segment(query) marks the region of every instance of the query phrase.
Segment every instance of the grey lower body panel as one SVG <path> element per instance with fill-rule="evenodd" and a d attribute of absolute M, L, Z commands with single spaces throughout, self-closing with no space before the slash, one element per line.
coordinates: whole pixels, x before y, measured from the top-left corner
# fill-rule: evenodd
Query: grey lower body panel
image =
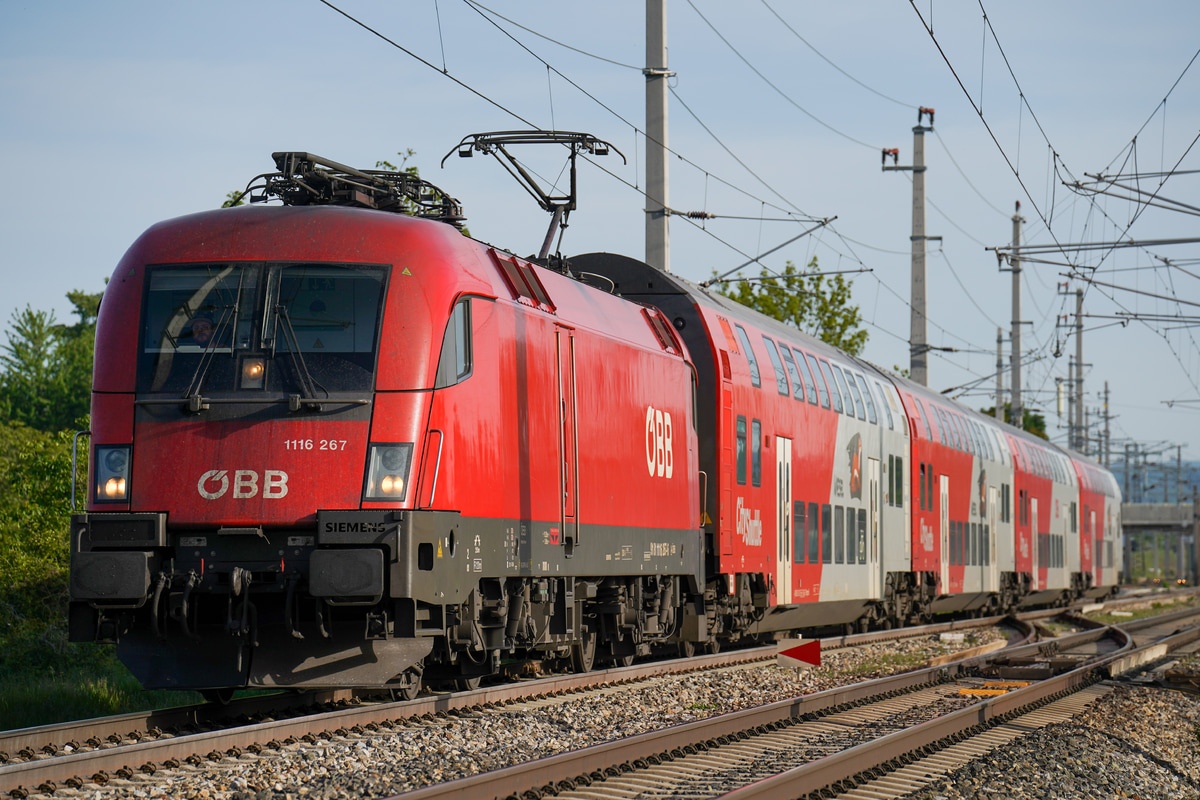
<path fill-rule="evenodd" d="M 182 689 L 222 688 L 231 686 L 309 688 L 384 686 L 425 657 L 432 649 L 432 638 L 368 640 L 349 632 L 329 639 L 317 638 L 294 639 L 285 630 L 263 629 L 257 648 L 223 634 L 208 635 L 197 641 L 179 635 L 161 639 L 136 633 L 123 636 L 118 643 L 118 655 L 134 676 L 147 688 Z"/>
<path fill-rule="evenodd" d="M 929 609 L 933 613 L 947 613 L 979 609 L 986 605 L 991 594 L 986 592 L 945 595 L 934 600 Z"/>
<path fill-rule="evenodd" d="M 872 602 L 869 598 L 838 601 L 826 601 L 783 607 L 775 607 L 760 621 L 750 631 L 754 634 L 838 625 L 854 622 L 867 611 Z"/>

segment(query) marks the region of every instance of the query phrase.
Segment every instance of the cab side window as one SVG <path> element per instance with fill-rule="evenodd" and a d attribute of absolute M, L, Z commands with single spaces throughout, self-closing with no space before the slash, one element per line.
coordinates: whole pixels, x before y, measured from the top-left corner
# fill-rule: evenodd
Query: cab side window
<path fill-rule="evenodd" d="M 456 303 L 447 325 L 444 337 L 435 380 L 434 388 L 443 388 L 457 384 L 469 376 L 472 370 L 471 316 L 469 298 L 463 298 Z"/>

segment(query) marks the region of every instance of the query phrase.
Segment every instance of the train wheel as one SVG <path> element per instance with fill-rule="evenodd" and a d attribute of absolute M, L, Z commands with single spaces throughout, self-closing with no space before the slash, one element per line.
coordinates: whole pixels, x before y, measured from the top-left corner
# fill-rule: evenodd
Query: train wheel
<path fill-rule="evenodd" d="M 694 656 L 696 651 L 696 647 L 694 642 L 689 640 L 681 640 L 678 644 L 678 655 L 682 658 L 690 658 Z"/>
<path fill-rule="evenodd" d="M 453 683 L 455 691 L 469 691 L 477 689 L 481 685 L 482 676 L 460 676 L 454 679 Z"/>
<path fill-rule="evenodd" d="M 204 700 L 210 703 L 220 705 L 226 705 L 232 700 L 235 690 L 232 686 L 222 688 L 201 690 L 200 693 Z"/>
<path fill-rule="evenodd" d="M 395 679 L 388 687 L 393 700 L 412 700 L 416 698 L 421 690 L 422 678 L 422 673 L 419 667 L 414 667 L 407 670 Z"/>
<path fill-rule="evenodd" d="M 571 665 L 574 672 L 579 674 L 590 672 L 594 667 L 597 645 L 597 637 L 595 632 L 585 629 L 582 641 L 571 645 Z"/>
<path fill-rule="evenodd" d="M 600 654 L 600 661 L 608 668 L 617 668 L 630 666 L 633 662 L 634 658 L 634 654 L 617 654 L 613 652 L 613 644 L 611 643 L 602 647 Z"/>
<path fill-rule="evenodd" d="M 712 639 L 705 643 L 704 649 L 706 653 L 715 655 L 719 653 L 721 649 L 721 642 L 717 639 Z"/>

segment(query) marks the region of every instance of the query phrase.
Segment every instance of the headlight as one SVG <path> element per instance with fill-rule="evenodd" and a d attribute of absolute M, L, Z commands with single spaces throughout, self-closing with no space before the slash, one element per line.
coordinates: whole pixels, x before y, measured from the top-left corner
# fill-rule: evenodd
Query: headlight
<path fill-rule="evenodd" d="M 101 445 L 95 447 L 95 473 L 93 494 L 96 503 L 126 503 L 129 498 L 129 472 L 131 447 L 127 445 Z"/>
<path fill-rule="evenodd" d="M 241 378 L 240 389 L 262 389 L 264 385 L 266 366 L 265 360 L 260 357 L 246 357 L 241 364 Z"/>
<path fill-rule="evenodd" d="M 367 474 L 363 495 L 363 501 L 401 501 L 405 499 L 413 447 L 412 443 L 398 443 L 394 444 L 373 444 L 369 447 Z"/>

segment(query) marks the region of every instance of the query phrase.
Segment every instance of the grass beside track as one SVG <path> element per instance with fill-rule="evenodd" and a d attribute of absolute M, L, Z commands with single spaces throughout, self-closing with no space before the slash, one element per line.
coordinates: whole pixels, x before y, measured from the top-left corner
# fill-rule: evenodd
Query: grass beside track
<path fill-rule="evenodd" d="M 0 730 L 9 730 L 157 708 L 165 708 L 202 701 L 198 693 L 190 692 L 166 691 L 145 691 L 107 649 L 96 647 L 88 660 L 73 660 L 59 668 L 31 668 L 20 665 L 6 664 L 0 671 Z"/>
<path fill-rule="evenodd" d="M 1119 615 L 1108 612 L 1089 613 L 1088 618 L 1106 625 L 1115 625 L 1161 614 L 1168 611 L 1197 606 L 1200 602 L 1196 597 L 1189 597 L 1171 602 L 1162 602 L 1154 601 L 1144 608 L 1129 609 Z"/>

